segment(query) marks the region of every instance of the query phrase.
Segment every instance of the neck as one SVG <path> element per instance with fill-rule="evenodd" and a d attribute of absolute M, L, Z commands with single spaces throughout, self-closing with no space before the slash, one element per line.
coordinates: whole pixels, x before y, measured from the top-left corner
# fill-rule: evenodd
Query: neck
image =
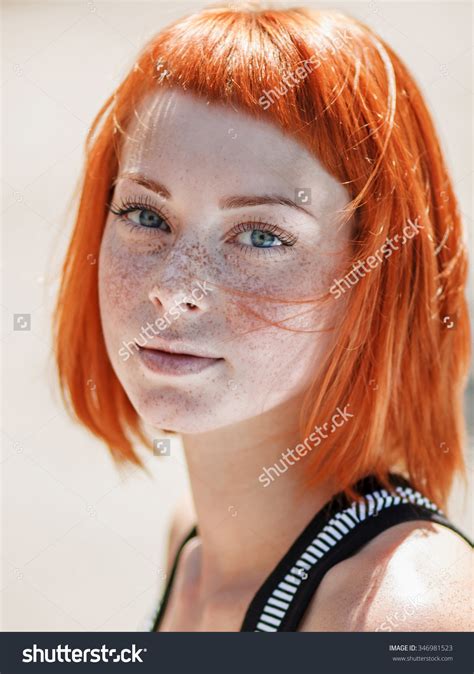
<path fill-rule="evenodd" d="M 334 486 L 326 482 L 309 491 L 301 486 L 309 467 L 310 456 L 306 456 L 291 464 L 266 487 L 258 479 L 265 467 L 279 465 L 283 454 L 288 448 L 292 449 L 301 441 L 298 426 L 298 418 L 301 400 L 295 399 L 259 416 L 228 427 L 201 434 L 183 436 L 183 445 L 187 461 L 201 544 L 201 584 L 206 588 L 226 587 L 262 581 L 281 558 L 305 526 L 335 492 Z"/>

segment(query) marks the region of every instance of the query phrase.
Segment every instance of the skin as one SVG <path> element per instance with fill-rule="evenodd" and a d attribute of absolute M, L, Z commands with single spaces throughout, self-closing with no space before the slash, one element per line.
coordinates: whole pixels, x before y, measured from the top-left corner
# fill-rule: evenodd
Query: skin
<path fill-rule="evenodd" d="M 120 169 L 112 201 L 114 211 L 120 203 L 147 199 L 146 204 L 121 217 L 109 212 L 102 242 L 99 263 L 99 297 L 105 341 L 112 366 L 139 415 L 153 430 L 169 429 L 182 435 L 192 494 L 186 516 L 179 515 L 171 528 L 170 559 L 190 524 L 199 521 L 200 536 L 184 548 L 162 631 L 238 630 L 250 599 L 305 525 L 338 488 L 329 481 L 309 492 L 301 489 L 306 460 L 300 460 L 266 490 L 257 479 L 263 468 L 278 460 L 282 452 L 300 442 L 297 421 L 305 388 L 317 377 L 336 337 L 345 299 L 313 303 L 327 293 L 350 246 L 351 222 L 344 223 L 340 212 L 350 199 L 346 191 L 301 144 L 269 123 L 180 91 L 159 91 L 141 103 L 127 136 L 120 158 Z M 136 354 L 126 360 L 119 356 L 121 345 L 139 335 L 142 327 L 165 315 L 191 292 L 199 280 L 213 289 L 190 306 L 183 304 L 179 316 L 159 335 L 194 347 L 222 360 L 199 374 L 174 377 L 149 372 Z M 234 195 L 278 195 L 294 200 L 297 188 L 312 188 L 312 200 L 303 210 L 280 204 L 245 205 L 238 208 L 223 207 L 223 200 Z M 278 228 L 263 237 L 267 247 L 256 246 L 250 232 L 261 227 L 256 220 Z M 151 180 L 166 186 L 168 199 L 150 189 Z M 312 622 L 312 608 L 301 629 L 322 629 Z M 143 216 L 155 223 L 155 228 L 142 226 Z M 137 182 L 138 174 L 147 178 L 147 187 Z M 281 321 L 293 331 L 268 323 Z M 249 231 L 237 231 L 235 227 L 249 224 Z M 294 242 L 292 246 L 278 245 L 278 241 Z M 381 537 L 393 544 L 388 531 Z M 345 589 L 343 575 L 337 589 Z M 318 604 L 318 620 L 325 613 Z"/>
<path fill-rule="evenodd" d="M 402 632 L 473 631 L 472 600 L 469 590 L 473 582 L 472 550 L 459 536 L 441 525 L 414 521 L 393 526 L 376 537 L 350 558 L 334 566 L 325 574 L 308 607 L 298 630 L 304 632 Z M 235 586 L 208 594 L 204 601 L 200 592 L 202 572 L 203 540 L 199 537 L 188 542 L 182 550 L 173 588 L 160 631 L 238 631 L 248 606 L 260 584 Z M 179 544 L 198 518 L 189 495 L 181 501 L 175 512 L 169 538 L 167 572 L 168 576 Z"/>

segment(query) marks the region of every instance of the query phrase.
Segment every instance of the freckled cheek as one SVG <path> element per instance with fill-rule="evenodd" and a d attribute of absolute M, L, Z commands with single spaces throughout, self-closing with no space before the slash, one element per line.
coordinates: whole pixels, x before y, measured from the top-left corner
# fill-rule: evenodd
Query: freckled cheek
<path fill-rule="evenodd" d="M 313 301 L 326 294 L 332 266 L 314 260 L 305 262 L 300 260 L 298 267 L 292 269 L 280 267 L 279 278 L 254 274 L 252 288 L 249 281 L 246 289 L 253 297 L 247 298 L 230 295 L 223 308 L 226 326 L 233 337 L 230 343 L 231 360 L 240 371 L 243 384 L 249 393 L 268 392 L 275 386 L 282 390 L 290 389 L 313 377 L 331 345 L 336 331 L 326 329 L 334 324 L 334 303 L 331 297 L 322 302 Z M 290 302 L 270 302 L 263 299 L 265 295 L 286 299 Z M 272 326 L 270 322 L 285 321 L 279 326 Z M 299 301 L 309 299 L 313 299 L 312 303 Z"/>
<path fill-rule="evenodd" d="M 229 270 L 228 275 L 229 286 L 243 293 L 228 293 L 224 310 L 226 321 L 233 331 L 260 326 L 266 321 L 280 321 L 293 317 L 314 306 L 303 301 L 313 302 L 328 293 L 332 278 L 332 265 L 322 257 L 315 254 L 291 260 L 287 263 L 271 262 L 261 268 L 249 265 L 246 274 L 236 274 L 234 270 Z M 314 321 L 309 313 L 306 321 L 298 319 L 300 327 Z M 316 312 L 321 319 L 328 311 L 321 308 Z M 292 327 L 298 327 L 295 322 Z"/>
<path fill-rule="evenodd" d="M 300 391 L 313 378 L 325 349 L 324 345 L 319 343 L 319 338 L 317 334 L 310 335 L 299 332 L 292 332 L 278 328 L 269 328 L 263 331 L 256 331 L 236 342 L 231 355 L 231 362 L 236 367 L 233 376 L 240 392 L 258 406 L 262 404 L 265 406 L 271 402 L 277 403 L 287 397 Z"/>
<path fill-rule="evenodd" d="M 123 246 L 115 246 L 111 240 L 104 240 L 101 249 L 99 264 L 99 284 L 101 304 L 101 309 L 107 318 L 118 324 L 124 324 L 127 318 L 133 315 L 138 306 L 143 303 L 147 295 L 146 290 L 151 271 L 144 262 L 144 258 L 135 254 Z"/>
<path fill-rule="evenodd" d="M 303 255 L 292 263 L 287 272 L 286 280 L 288 289 L 294 294 L 293 296 L 300 299 L 311 296 L 320 295 L 327 293 L 332 282 L 334 274 L 337 268 L 339 257 L 336 251 L 315 249 Z"/>

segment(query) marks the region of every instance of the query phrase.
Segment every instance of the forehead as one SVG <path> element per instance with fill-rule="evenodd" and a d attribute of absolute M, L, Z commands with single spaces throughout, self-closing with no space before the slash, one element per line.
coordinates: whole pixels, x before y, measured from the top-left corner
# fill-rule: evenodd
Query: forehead
<path fill-rule="evenodd" d="M 128 129 L 120 160 L 120 172 L 136 171 L 170 185 L 194 181 L 206 182 L 206 189 L 214 186 L 221 191 L 238 185 L 248 193 L 264 189 L 284 190 L 293 198 L 295 189 L 313 187 L 319 192 L 319 201 L 329 193 L 342 195 L 342 189 L 315 158 L 299 143 L 269 122 L 251 117 L 247 112 L 209 101 L 190 93 L 172 89 L 163 89 L 148 95 L 142 100 Z"/>

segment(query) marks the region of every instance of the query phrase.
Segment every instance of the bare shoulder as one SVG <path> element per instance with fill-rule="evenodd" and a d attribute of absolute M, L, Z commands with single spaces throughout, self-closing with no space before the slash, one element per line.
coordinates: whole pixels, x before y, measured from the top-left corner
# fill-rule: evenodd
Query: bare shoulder
<path fill-rule="evenodd" d="M 374 538 L 355 555 L 336 565 L 325 575 L 307 610 L 300 631 L 472 631 L 472 549 L 463 539 L 447 527 L 431 522 L 416 521 L 395 525 Z"/>
<path fill-rule="evenodd" d="M 169 574 L 177 551 L 181 543 L 196 522 L 196 515 L 191 497 L 187 492 L 177 504 L 173 512 L 169 527 L 167 548 L 166 571 L 167 575 Z"/>

